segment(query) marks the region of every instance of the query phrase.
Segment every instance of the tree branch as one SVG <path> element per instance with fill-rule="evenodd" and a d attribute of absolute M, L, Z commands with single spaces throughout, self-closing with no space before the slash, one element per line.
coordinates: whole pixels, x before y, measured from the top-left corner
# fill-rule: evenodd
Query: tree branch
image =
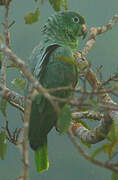
<path fill-rule="evenodd" d="M 72 131 L 74 135 L 83 141 L 88 144 L 95 144 L 105 139 L 107 135 L 109 132 L 112 122 L 111 116 L 110 118 L 107 113 L 104 117 L 104 118 L 101 119 L 99 124 L 98 126 L 93 129 L 95 130 L 90 131 L 92 130 L 89 130 L 79 123 L 74 123 L 76 124 L 72 125 Z"/>
<path fill-rule="evenodd" d="M 23 112 L 24 112 L 24 97 L 17 93 L 7 88 L 1 84 L 0 85 L 0 96 L 4 97 L 11 105 L 19 109 Z"/>
<path fill-rule="evenodd" d="M 99 112 L 91 111 L 85 111 L 81 112 L 74 112 L 72 113 L 72 117 L 74 120 L 77 119 L 90 119 L 99 120 L 99 122 L 102 118 L 103 120 L 104 115 Z"/>
<path fill-rule="evenodd" d="M 100 161 L 94 158 L 91 158 L 91 156 L 89 156 L 87 152 L 84 151 L 84 150 L 73 135 L 71 131 L 71 129 L 68 130 L 68 135 L 71 140 L 77 149 L 81 154 L 84 158 L 96 165 L 101 166 L 99 167 L 103 167 L 110 170 L 114 172 L 117 172 L 118 174 L 118 169 L 113 166 L 113 164 L 110 164 L 109 162 L 109 164 L 105 162 Z"/>
<path fill-rule="evenodd" d="M 24 168 L 23 176 L 23 180 L 28 180 L 29 174 L 29 155 L 27 142 L 29 125 L 30 114 L 32 102 L 32 98 L 34 91 L 33 87 L 32 86 L 29 90 L 26 100 L 26 103 L 24 117 L 24 133 L 22 147 L 23 156 Z"/>
<path fill-rule="evenodd" d="M 96 36 L 104 33 L 110 30 L 110 28 L 111 30 L 113 26 L 117 23 L 118 23 L 118 15 L 114 15 L 113 17 L 106 26 L 104 26 L 96 28 L 91 28 L 90 33 L 89 42 L 88 40 L 82 52 L 83 56 L 86 57 L 92 48 L 96 41 Z"/>

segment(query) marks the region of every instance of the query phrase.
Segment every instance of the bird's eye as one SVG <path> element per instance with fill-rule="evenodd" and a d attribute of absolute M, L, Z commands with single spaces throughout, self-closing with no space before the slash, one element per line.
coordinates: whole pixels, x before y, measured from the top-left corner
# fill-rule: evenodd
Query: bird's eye
<path fill-rule="evenodd" d="M 71 19 L 74 21 L 72 22 L 79 23 L 79 19 L 77 16 Z"/>

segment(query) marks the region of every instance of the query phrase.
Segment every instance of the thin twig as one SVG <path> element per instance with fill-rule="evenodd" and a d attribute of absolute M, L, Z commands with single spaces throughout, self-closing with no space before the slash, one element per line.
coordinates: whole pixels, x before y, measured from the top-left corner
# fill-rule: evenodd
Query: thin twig
<path fill-rule="evenodd" d="M 3 61 L 2 62 L 1 70 L 0 75 L 1 76 L 0 80 L 0 84 L 3 84 L 1 85 L 6 86 L 6 70 L 8 62 L 7 60 L 9 59 L 5 56 Z"/>
<path fill-rule="evenodd" d="M 23 170 L 23 177 L 22 175 L 23 179 L 22 177 L 23 180 L 28 180 L 29 178 L 29 158 L 28 145 L 26 141 L 24 140 L 23 139 L 22 148 L 23 162 L 24 165 Z"/>
<path fill-rule="evenodd" d="M 29 155 L 27 142 L 28 134 L 29 124 L 30 114 L 32 102 L 32 98 L 34 90 L 33 88 L 30 88 L 26 99 L 26 104 L 24 116 L 24 133 L 22 146 L 23 160 L 24 165 L 23 174 L 23 180 L 28 180 L 29 178 Z"/>
<path fill-rule="evenodd" d="M 4 31 L 6 45 L 10 48 L 10 37 L 9 24 L 9 16 L 10 2 L 8 1 L 6 1 L 5 8 L 5 16 L 4 20 L 5 19 L 4 23 L 5 33 Z"/>
<path fill-rule="evenodd" d="M 82 52 L 82 53 L 84 57 L 88 55 L 88 54 L 92 48 L 96 40 L 96 35 L 99 35 L 108 31 L 117 23 L 118 23 L 118 15 L 114 15 L 112 19 L 113 20 L 108 21 L 110 22 L 105 26 L 100 27 L 96 28 L 91 28 L 90 33 L 90 37 L 88 42 L 87 40 L 87 42 Z"/>
<path fill-rule="evenodd" d="M 3 26 L 4 24 L 5 33 L 4 31 L 5 41 L 6 45 L 10 48 L 10 39 L 9 24 L 9 18 L 8 20 L 9 13 L 9 9 L 10 5 L 9 1 L 6 1 L 5 4 L 5 11 L 4 22 Z M 5 87 L 6 85 L 6 71 L 8 62 L 8 58 L 9 57 L 5 56 L 3 62 L 2 61 L 1 74 L 0 83 L 4 85 Z"/>

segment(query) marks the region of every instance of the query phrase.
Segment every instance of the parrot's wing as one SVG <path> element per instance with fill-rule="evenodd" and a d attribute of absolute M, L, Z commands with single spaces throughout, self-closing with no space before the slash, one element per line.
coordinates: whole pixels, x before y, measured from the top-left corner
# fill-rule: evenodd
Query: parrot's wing
<path fill-rule="evenodd" d="M 40 80 L 40 74 L 42 74 L 44 69 L 45 69 L 46 65 L 48 61 L 48 58 L 52 51 L 54 51 L 54 49 L 56 49 L 59 45 L 55 43 L 46 44 L 45 46 L 41 44 L 43 43 L 42 42 L 37 46 L 36 46 L 32 52 L 31 56 L 30 56 L 28 64 L 29 64 L 30 69 L 33 74 L 37 79 L 39 82 Z M 25 96 L 27 95 L 30 83 L 30 82 L 26 80 L 26 87 L 24 92 Z"/>
<path fill-rule="evenodd" d="M 73 55 L 71 49 L 66 46 L 54 45 L 55 46 L 50 46 L 48 47 L 46 52 L 42 63 L 41 66 L 37 66 L 40 64 L 37 64 L 35 69 L 34 74 L 36 77 L 45 88 L 55 88 L 65 86 L 71 85 L 69 84 L 73 82 L 73 78 L 76 82 L 77 78 L 76 80 L 77 77 L 73 77 L 77 75 L 77 67 L 73 64 L 75 63 L 68 62 L 69 59 L 74 60 Z M 74 82 L 73 86 L 75 84 Z"/>
<path fill-rule="evenodd" d="M 41 58 L 37 63 L 34 70 L 34 75 L 37 77 L 39 75 L 40 71 L 44 70 L 43 69 L 46 65 L 48 63 L 50 54 L 58 47 L 60 46 L 57 44 L 53 44 L 49 46 L 45 49 L 45 50 L 41 57 Z"/>
<path fill-rule="evenodd" d="M 50 55 L 52 51 L 58 47 L 59 45 L 55 43 L 46 44 L 45 47 L 42 42 L 37 46 L 35 47 L 29 60 L 29 64 L 31 71 L 34 75 L 35 76 L 37 77 L 37 73 L 38 75 L 41 69 L 42 69 L 43 63 L 45 64 L 45 62 L 46 64 L 45 59 L 47 59 L 46 57 Z"/>

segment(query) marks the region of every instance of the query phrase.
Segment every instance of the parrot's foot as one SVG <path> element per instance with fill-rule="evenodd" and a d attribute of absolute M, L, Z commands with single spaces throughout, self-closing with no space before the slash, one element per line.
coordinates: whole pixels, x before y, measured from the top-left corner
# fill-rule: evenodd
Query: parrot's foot
<path fill-rule="evenodd" d="M 74 119 L 73 122 L 75 124 L 73 124 L 71 129 L 73 134 L 76 135 L 76 129 L 83 126 L 81 123 L 76 123 L 76 121 Z"/>
<path fill-rule="evenodd" d="M 79 58 L 83 60 L 85 60 L 85 58 L 82 52 L 82 51 L 79 50 L 79 51 L 74 54 L 74 57 L 75 59 Z"/>

